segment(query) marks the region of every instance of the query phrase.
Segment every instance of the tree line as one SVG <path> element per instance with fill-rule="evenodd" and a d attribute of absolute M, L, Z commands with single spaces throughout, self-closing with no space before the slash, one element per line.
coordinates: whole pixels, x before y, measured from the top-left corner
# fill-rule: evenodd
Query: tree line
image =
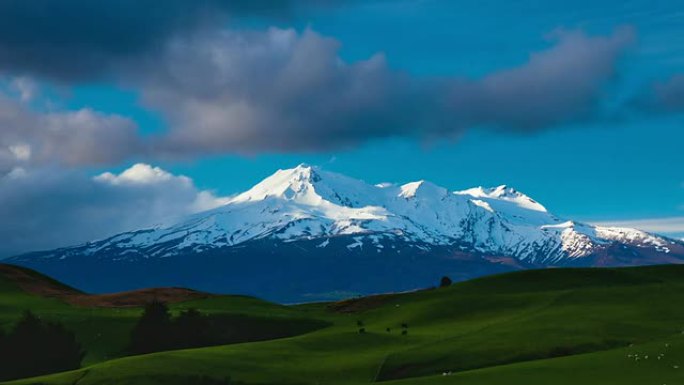
<path fill-rule="evenodd" d="M 133 354 L 142 354 L 168 350 L 207 346 L 218 343 L 214 335 L 211 321 L 209 317 L 202 314 L 196 309 L 183 310 L 177 317 L 173 318 L 166 304 L 159 301 L 152 301 L 146 305 L 143 313 L 131 333 L 131 340 L 129 348 L 129 352 Z"/>
<path fill-rule="evenodd" d="M 78 369 L 86 353 L 74 333 L 68 330 L 60 322 L 43 320 L 30 311 L 26 311 L 7 333 L 0 326 L 0 382 Z M 168 350 L 215 345 L 238 341 L 244 336 L 250 338 L 253 331 L 248 328 L 243 329 L 244 333 L 239 330 L 235 330 L 236 320 L 217 319 L 202 314 L 196 309 L 183 310 L 176 317 L 172 317 L 168 308 L 163 302 L 153 301 L 146 305 L 141 316 L 131 332 L 127 354 L 142 354 Z M 217 385 L 237 384 L 229 378 L 219 380 L 206 376 L 201 376 L 193 379 L 192 383 Z M 260 330 L 263 325 L 256 325 Z"/>
<path fill-rule="evenodd" d="M 80 367 L 85 352 L 73 333 L 64 328 L 63 324 L 43 320 L 28 310 L 7 334 L 0 328 L 0 381 L 37 376 L 45 374 L 76 369 Z"/>

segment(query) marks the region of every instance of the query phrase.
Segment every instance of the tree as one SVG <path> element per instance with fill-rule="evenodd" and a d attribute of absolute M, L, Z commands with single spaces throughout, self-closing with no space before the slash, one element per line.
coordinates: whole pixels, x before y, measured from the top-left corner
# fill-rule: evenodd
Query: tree
<path fill-rule="evenodd" d="M 28 310 L 17 323 L 9 334 L 0 339 L 0 355 L 3 365 L 0 366 L 0 379 L 4 380 L 36 376 L 55 372 L 78 369 L 85 353 L 73 333 L 65 329 L 60 323 L 43 321 Z"/>
<path fill-rule="evenodd" d="M 173 347 L 171 324 L 171 316 L 168 307 L 162 302 L 155 300 L 146 305 L 142 315 L 131 334 L 131 343 L 128 349 L 133 353 L 142 354 L 165 350 Z"/>
<path fill-rule="evenodd" d="M 443 276 L 440 281 L 440 287 L 447 287 L 451 285 L 452 284 L 452 280 L 447 276 Z"/>
<path fill-rule="evenodd" d="M 2 363 L 8 362 L 10 353 L 8 348 L 7 347 L 7 336 L 5 332 L 1 327 L 0 330 L 0 362 L 4 362 Z M 4 371 L 0 365 L 0 379 L 1 381 L 4 377 Z"/>
<path fill-rule="evenodd" d="M 182 311 L 179 315 L 173 322 L 172 326 L 176 348 L 184 348 L 197 347 L 211 345 L 211 324 L 208 318 L 200 313 L 197 309 L 192 308 L 187 310 Z"/>
<path fill-rule="evenodd" d="M 79 368 L 85 353 L 80 344 L 76 339 L 74 333 L 67 330 L 62 324 L 54 322 L 49 322 L 44 324 L 46 331 L 44 345 L 52 347 L 46 351 L 46 361 L 50 364 L 45 367 L 51 367 L 50 372 L 55 372 Z"/>

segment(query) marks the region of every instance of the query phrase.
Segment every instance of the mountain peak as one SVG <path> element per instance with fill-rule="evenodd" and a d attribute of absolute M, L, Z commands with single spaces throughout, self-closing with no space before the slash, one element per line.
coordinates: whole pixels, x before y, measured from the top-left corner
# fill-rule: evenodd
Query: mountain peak
<path fill-rule="evenodd" d="M 70 277 L 74 268 L 102 264 L 107 277 L 111 270 L 129 273 L 142 260 L 141 283 L 149 280 L 149 259 L 159 259 L 160 263 L 180 263 L 178 269 L 169 269 L 171 283 L 175 283 L 181 273 L 202 272 L 195 278 L 206 284 L 206 274 L 217 274 L 215 286 L 225 289 L 233 282 L 241 281 L 245 272 L 259 272 L 274 268 L 287 272 L 301 270 L 309 280 L 313 266 L 321 266 L 320 274 L 328 270 L 355 271 L 366 268 L 363 273 L 388 275 L 407 273 L 410 277 L 445 273 L 445 263 L 453 263 L 453 271 L 496 272 L 504 266 L 535 267 L 575 264 L 614 263 L 659 263 L 684 261 L 684 244 L 636 230 L 588 225 L 554 216 L 533 200 L 507 185 L 453 192 L 423 180 L 402 185 L 389 184 L 375 185 L 305 164 L 292 168 L 279 170 L 245 192 L 231 199 L 223 206 L 162 226 L 131 231 L 79 246 L 16 257 L 10 261 L 20 264 L 43 264 L 51 269 L 59 264 Z M 248 277 L 250 283 L 259 279 L 256 294 L 262 294 L 263 287 L 286 287 L 293 281 L 289 277 L 275 286 L 271 281 L 272 273 Z M 223 271 L 215 267 L 221 262 L 230 267 Z M 97 274 L 79 274 L 79 276 L 101 276 Z M 204 264 L 196 270 L 194 263 Z"/>
<path fill-rule="evenodd" d="M 278 198 L 310 206 L 317 206 L 329 203 L 349 207 L 361 207 L 373 204 L 373 199 L 376 195 L 376 188 L 362 181 L 332 172 L 324 171 L 318 167 L 305 164 L 301 164 L 294 168 L 279 170 L 259 183 L 249 190 L 232 199 L 233 203 L 264 200 L 270 198 Z"/>
<path fill-rule="evenodd" d="M 525 209 L 535 211 L 544 212 L 544 213 L 548 212 L 546 208 L 525 194 L 505 184 L 495 187 L 485 188 L 481 186 L 461 191 L 456 192 L 456 194 L 463 195 L 467 195 L 478 198 L 493 199 L 503 202 L 508 202 Z"/>
<path fill-rule="evenodd" d="M 301 173 L 308 174 L 315 173 L 317 169 L 319 171 L 319 167 L 307 164 L 308 163 L 301 163 L 294 168 L 282 170 L 285 171 L 291 171 L 294 173 Z"/>
<path fill-rule="evenodd" d="M 446 196 L 448 193 L 447 189 L 434 184 L 430 182 L 423 180 L 407 183 L 400 187 L 401 190 L 399 195 L 404 198 L 415 198 L 415 197 L 428 195 L 438 197 Z"/>
<path fill-rule="evenodd" d="M 284 174 L 288 174 L 291 175 L 292 181 L 315 183 L 322 180 L 319 167 L 309 165 L 305 163 L 300 163 L 297 167 L 290 169 L 282 170 Z"/>
<path fill-rule="evenodd" d="M 288 199 L 292 199 L 308 192 L 313 192 L 314 189 L 313 184 L 320 182 L 322 178 L 319 172 L 315 167 L 300 163 L 297 167 L 289 169 L 280 169 L 273 174 L 264 179 L 249 190 L 239 195 L 233 199 L 233 202 L 258 201 L 266 199 L 270 197 L 276 197 Z"/>
<path fill-rule="evenodd" d="M 516 189 L 505 184 L 503 184 L 496 187 L 486 189 L 490 196 L 500 198 L 516 198 L 521 197 L 526 195 L 516 190 Z"/>

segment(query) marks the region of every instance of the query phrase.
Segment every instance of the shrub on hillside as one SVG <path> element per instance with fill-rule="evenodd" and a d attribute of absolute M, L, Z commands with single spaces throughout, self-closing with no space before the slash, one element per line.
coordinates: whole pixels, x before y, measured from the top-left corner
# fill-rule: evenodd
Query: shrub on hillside
<path fill-rule="evenodd" d="M 440 287 L 447 287 L 451 285 L 452 284 L 452 280 L 447 276 L 443 276 L 440 281 Z"/>

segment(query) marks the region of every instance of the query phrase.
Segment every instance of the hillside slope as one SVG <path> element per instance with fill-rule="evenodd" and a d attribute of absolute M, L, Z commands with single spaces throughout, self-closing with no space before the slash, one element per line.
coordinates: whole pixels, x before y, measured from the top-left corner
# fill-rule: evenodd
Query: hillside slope
<path fill-rule="evenodd" d="M 320 327 L 325 323 L 324 319 L 311 318 L 308 314 L 280 305 L 269 303 L 252 297 L 212 295 L 181 288 L 160 288 L 101 295 L 92 295 L 75 290 L 51 278 L 25 268 L 0 264 L 0 328 L 8 329 L 17 321 L 24 311 L 29 310 L 44 319 L 58 321 L 74 332 L 86 350 L 85 365 L 126 355 L 131 329 L 141 314 L 143 305 L 152 299 L 169 302 L 173 314 L 190 307 L 199 308 L 202 312 L 224 317 L 231 317 L 230 322 L 238 318 L 239 323 L 252 323 L 256 325 L 249 335 L 250 340 L 270 339 L 275 335 L 292 335 Z"/>
<path fill-rule="evenodd" d="M 181 288 L 153 288 L 106 294 L 88 294 L 66 285 L 47 276 L 30 269 L 6 264 L 0 264 L 0 278 L 24 292 L 38 297 L 53 298 L 72 305 L 90 307 L 140 307 L 153 300 L 158 300 L 169 304 L 212 297 L 212 294 Z"/>
<path fill-rule="evenodd" d="M 312 333 L 280 340 L 161 353 L 114 360 L 94 365 L 72 373 L 59 374 L 15 383 L 70 384 L 79 378 L 79 385 L 116 384 L 186 384 L 192 376 L 207 375 L 218 379 L 228 377 L 245 384 L 366 384 L 378 381 L 401 384 L 527 384 L 532 383 L 571 384 L 569 374 L 589 385 L 621 384 L 630 385 L 677 383 L 684 381 L 684 372 L 673 368 L 684 363 L 684 305 L 684 266 L 656 266 L 624 269 L 561 269 L 528 271 L 473 280 L 442 289 L 357 299 L 343 303 L 320 303 L 289 307 L 292 311 L 328 319 L 334 325 Z M 357 320 L 363 322 L 366 333 L 358 334 Z M 407 335 L 402 335 L 402 324 L 406 324 Z"/>

